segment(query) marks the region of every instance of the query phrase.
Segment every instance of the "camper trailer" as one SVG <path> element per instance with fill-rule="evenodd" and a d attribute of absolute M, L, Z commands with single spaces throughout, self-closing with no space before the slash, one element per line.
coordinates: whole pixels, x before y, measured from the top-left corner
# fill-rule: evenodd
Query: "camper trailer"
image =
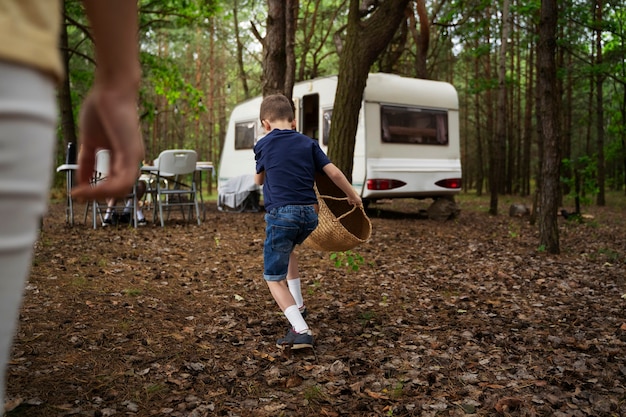
<path fill-rule="evenodd" d="M 461 189 L 461 173 L 458 100 L 456 89 L 449 83 L 409 78 L 383 73 L 370 73 L 364 93 L 356 135 L 352 179 L 353 187 L 358 190 L 365 204 L 382 199 L 405 198 L 426 198 L 451 200 Z M 262 97 L 256 97 L 236 106 L 231 115 L 219 166 L 218 187 L 235 177 L 255 174 L 253 146 L 263 133 L 258 116 Z M 337 80 L 336 75 L 297 83 L 293 90 L 293 100 L 296 107 L 297 130 L 318 141 L 323 150 L 327 151 Z"/>

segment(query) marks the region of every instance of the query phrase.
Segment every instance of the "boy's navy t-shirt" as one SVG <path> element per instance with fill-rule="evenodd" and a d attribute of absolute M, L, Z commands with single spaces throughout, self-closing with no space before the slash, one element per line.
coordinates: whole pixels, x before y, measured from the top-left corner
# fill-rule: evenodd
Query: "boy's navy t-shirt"
<path fill-rule="evenodd" d="M 256 143 L 254 149 L 257 173 L 265 172 L 265 178 L 263 186 L 263 195 L 266 212 L 273 208 L 288 205 L 306 205 L 318 203 L 314 190 L 315 173 L 331 162 L 316 141 L 294 130 L 284 130 L 274 129 Z"/>

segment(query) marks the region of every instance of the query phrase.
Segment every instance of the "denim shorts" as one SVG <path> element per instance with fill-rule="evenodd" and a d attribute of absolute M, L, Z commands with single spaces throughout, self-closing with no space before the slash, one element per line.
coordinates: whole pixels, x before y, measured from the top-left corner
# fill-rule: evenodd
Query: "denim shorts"
<path fill-rule="evenodd" d="M 268 281 L 280 281 L 286 278 L 290 255 L 296 244 L 301 244 L 311 234 L 318 224 L 318 216 L 312 205 L 289 205 L 271 209 L 265 214 L 266 228 L 266 238 L 264 244 L 264 279 Z"/>

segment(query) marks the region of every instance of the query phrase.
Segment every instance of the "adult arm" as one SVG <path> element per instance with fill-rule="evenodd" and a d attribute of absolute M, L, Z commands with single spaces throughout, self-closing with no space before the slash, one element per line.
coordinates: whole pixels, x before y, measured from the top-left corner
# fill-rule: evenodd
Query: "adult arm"
<path fill-rule="evenodd" d="M 137 108 L 137 100 L 141 74 L 139 58 L 137 1 L 125 0 L 83 0 L 86 12 L 92 27 L 92 34 L 95 43 L 96 67 L 94 83 L 88 95 L 82 104 L 79 124 L 80 128 L 79 139 L 81 146 L 79 157 L 78 185 L 72 192 L 73 196 L 86 199 L 123 196 L 130 191 L 139 174 L 139 167 L 144 155 L 143 143 L 140 132 Z M 108 179 L 93 188 L 89 183 L 95 167 L 95 153 L 100 148 L 109 149 L 111 153 L 111 164 Z"/>

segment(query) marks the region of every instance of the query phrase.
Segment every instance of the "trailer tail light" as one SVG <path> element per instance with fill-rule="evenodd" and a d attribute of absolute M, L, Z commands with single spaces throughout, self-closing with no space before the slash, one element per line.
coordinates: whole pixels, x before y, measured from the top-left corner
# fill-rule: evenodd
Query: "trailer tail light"
<path fill-rule="evenodd" d="M 459 189 L 461 188 L 462 180 L 461 178 L 448 178 L 450 179 L 445 179 L 438 181 L 435 183 L 436 185 L 444 188 L 453 189 Z"/>
<path fill-rule="evenodd" d="M 402 181 L 390 179 L 367 179 L 367 190 L 389 190 L 401 187 L 407 184 Z"/>

